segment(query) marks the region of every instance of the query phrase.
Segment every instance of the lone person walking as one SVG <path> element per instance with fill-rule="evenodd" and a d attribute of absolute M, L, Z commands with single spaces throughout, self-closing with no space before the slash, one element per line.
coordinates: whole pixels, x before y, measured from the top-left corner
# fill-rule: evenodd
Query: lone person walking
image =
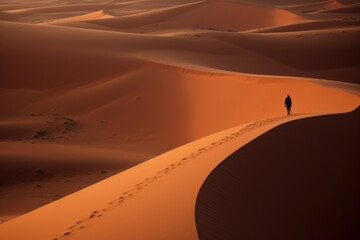
<path fill-rule="evenodd" d="M 292 100 L 289 94 L 285 99 L 285 106 L 287 109 L 287 115 L 290 115 L 291 112 Z"/>

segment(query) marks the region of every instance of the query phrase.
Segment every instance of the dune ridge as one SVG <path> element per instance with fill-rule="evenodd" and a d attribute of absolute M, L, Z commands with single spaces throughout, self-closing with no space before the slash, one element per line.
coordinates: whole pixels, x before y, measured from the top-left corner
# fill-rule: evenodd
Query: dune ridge
<path fill-rule="evenodd" d="M 269 26 L 297 22 L 303 18 L 285 10 L 243 4 L 227 1 L 198 1 L 178 6 L 166 8 L 158 10 L 153 10 L 128 16 L 119 17 L 111 19 L 92 20 L 86 22 L 89 24 L 94 24 L 114 30 L 148 31 L 155 32 L 160 31 L 156 29 L 191 29 L 195 27 L 210 27 L 236 31 L 247 30 L 253 28 L 264 26 Z M 65 26 L 82 27 L 86 27 L 89 25 L 70 23 Z M 220 19 L 216 17 L 219 11 L 227 15 Z M 255 18 L 253 13 L 264 15 L 262 18 Z M 203 18 L 204 14 L 208 17 Z M 146 25 L 142 24 L 146 21 Z M 246 20 L 251 18 L 251 21 Z"/>
<path fill-rule="evenodd" d="M 208 171 L 216 166 L 221 159 L 255 137 L 279 124 L 291 120 L 307 116 L 295 115 L 291 117 L 279 117 L 258 121 L 229 129 L 193 142 L 138 165 L 108 179 L 37 210 L 6 223 L 0 225 L 0 235 L 5 239 L 15 239 L 29 234 L 39 239 L 55 238 L 60 239 L 69 237 L 77 239 L 96 239 L 97 234 L 93 233 L 100 230 L 102 235 L 109 238 L 124 237 L 136 238 L 156 236 L 178 239 L 185 237 L 191 239 L 196 238 L 196 230 L 193 213 L 193 205 L 188 203 L 194 202 L 198 189 L 206 176 Z M 36 225 L 37 219 L 42 219 L 50 213 L 58 218 L 49 218 L 47 229 L 39 230 L 43 224 Z M 164 232 L 161 222 L 170 219 L 175 222 Z M 142 231 L 138 231 L 133 220 L 141 224 L 146 221 L 148 227 Z M 191 181 L 186 181 L 178 178 L 178 174 L 183 175 L 184 171 L 191 175 Z M 74 203 L 79 202 L 81 198 L 87 199 L 87 204 L 73 208 Z M 178 194 L 186 197 L 187 201 L 183 198 L 181 202 L 169 200 Z M 99 194 L 97 192 L 105 188 L 112 188 L 116 186 L 117 190 Z M 173 210 L 157 212 L 159 203 L 163 208 L 168 208 Z M 160 218 L 152 218 L 155 211 L 163 216 Z M 29 229 L 25 232 L 14 232 L 16 228 Z M 116 225 L 108 223 L 113 218 L 118 219 Z M 155 193 L 163 190 L 167 188 L 166 194 Z M 144 204 L 142 198 L 149 199 L 148 204 Z M 173 208 L 173 204 L 177 204 L 177 212 Z M 146 211 L 139 211 L 134 209 L 144 209 L 145 206 Z M 215 152 L 209 155 L 208 151 Z M 94 224 L 99 226 L 93 229 Z M 73 214 L 68 214 L 69 210 Z M 132 216 L 137 213 L 137 217 Z M 171 217 L 174 213 L 176 217 Z M 178 191 L 180 189 L 186 192 Z"/>
<path fill-rule="evenodd" d="M 77 21 L 85 21 L 89 20 L 100 19 L 112 18 L 115 16 L 113 16 L 105 11 L 106 10 L 99 10 L 101 11 L 97 11 L 86 14 L 81 15 L 72 17 L 64 18 L 47 22 L 47 24 L 52 23 L 70 22 Z"/>

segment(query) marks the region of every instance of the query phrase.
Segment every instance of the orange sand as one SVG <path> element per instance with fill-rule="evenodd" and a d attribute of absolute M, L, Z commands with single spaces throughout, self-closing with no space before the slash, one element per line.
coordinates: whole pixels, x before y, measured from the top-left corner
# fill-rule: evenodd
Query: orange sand
<path fill-rule="evenodd" d="M 0 222 L 0 239 L 68 239 L 115 239 L 121 236 L 127 239 L 141 239 L 154 237 L 168 239 L 197 239 L 197 235 L 194 212 L 196 197 L 201 185 L 217 164 L 248 142 L 274 127 L 291 120 L 319 115 L 349 112 L 359 106 L 360 48 L 357 40 L 360 35 L 359 16 L 354 5 L 347 5 L 346 1 L 294 1 L 291 6 L 269 1 L 227 1 L 221 0 L 185 1 L 87 1 L 63 0 L 44 2 L 18 0 L 0 3 Z M 287 117 L 282 103 L 288 93 L 294 100 L 293 116 Z"/>

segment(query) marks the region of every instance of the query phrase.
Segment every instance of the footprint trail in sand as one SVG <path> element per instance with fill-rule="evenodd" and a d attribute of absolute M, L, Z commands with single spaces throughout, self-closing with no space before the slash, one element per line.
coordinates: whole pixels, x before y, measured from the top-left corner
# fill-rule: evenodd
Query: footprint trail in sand
<path fill-rule="evenodd" d="M 136 196 L 141 190 L 145 188 L 158 179 L 162 177 L 168 173 L 183 165 L 188 161 L 196 158 L 200 155 L 213 149 L 223 144 L 241 136 L 249 132 L 264 126 L 271 123 L 282 120 L 286 118 L 291 118 L 300 115 L 296 114 L 298 115 L 284 116 L 266 119 L 253 122 L 246 125 L 242 128 L 234 132 L 227 135 L 216 141 L 214 141 L 207 145 L 202 147 L 197 150 L 170 164 L 164 168 L 160 170 L 153 175 L 145 178 L 143 181 L 136 184 L 131 188 L 126 191 L 122 192 L 118 197 L 109 202 L 102 208 L 93 211 L 88 214 L 88 216 L 78 221 L 67 229 L 62 236 L 57 237 L 52 240 L 57 240 L 68 239 L 75 233 L 85 228 L 90 224 L 94 222 L 103 217 L 112 210 L 126 203 L 130 199 Z"/>

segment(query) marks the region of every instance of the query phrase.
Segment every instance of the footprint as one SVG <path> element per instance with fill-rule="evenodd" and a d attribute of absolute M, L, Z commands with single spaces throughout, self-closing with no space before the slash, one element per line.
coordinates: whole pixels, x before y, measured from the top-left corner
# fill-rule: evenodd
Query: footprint
<path fill-rule="evenodd" d="M 157 176 L 148 177 L 142 182 L 136 184 L 135 187 L 124 192 L 121 195 L 117 200 L 109 202 L 108 205 L 113 205 L 102 209 L 102 212 L 109 211 L 120 205 L 130 198 L 136 195 L 140 190 L 144 188 L 149 184 L 175 168 L 182 165 L 186 161 L 196 157 L 205 152 L 223 144 L 226 142 L 231 140 L 255 129 L 265 125 L 269 123 L 274 122 L 283 118 L 275 118 L 273 119 L 269 119 L 262 121 L 255 122 L 247 125 L 239 130 L 228 135 L 224 137 L 217 141 L 211 143 L 210 145 L 200 148 L 195 152 L 191 153 L 187 156 L 176 162 L 172 163 L 167 167 L 157 173 Z M 84 221 L 104 216 L 103 214 L 99 214 L 99 211 L 93 211 L 92 214 Z M 61 238 L 71 234 L 71 232 L 66 232 Z M 83 226 L 78 227 L 75 231 L 85 228 L 84 224 Z M 77 225 L 67 228 L 70 229 L 74 229 Z M 79 224 L 83 222 L 84 220 L 76 222 Z M 60 239 L 56 238 L 55 240 Z"/>

